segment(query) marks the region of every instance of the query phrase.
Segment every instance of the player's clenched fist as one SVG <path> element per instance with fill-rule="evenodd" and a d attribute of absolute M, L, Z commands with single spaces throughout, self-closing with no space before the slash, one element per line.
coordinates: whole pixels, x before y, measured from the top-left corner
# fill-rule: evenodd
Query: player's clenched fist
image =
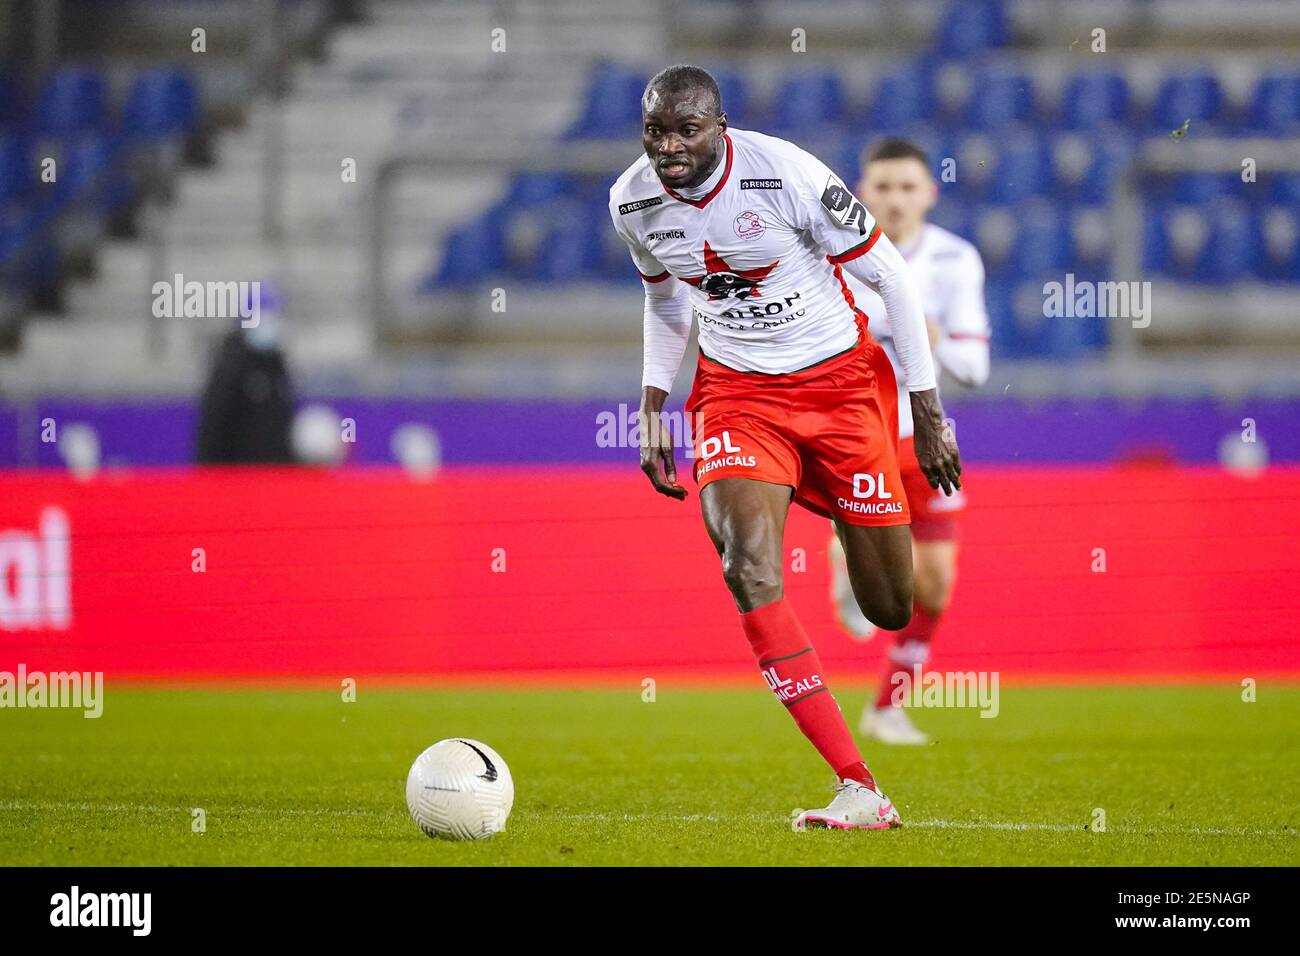
<path fill-rule="evenodd" d="M 910 397 L 915 429 L 914 436 L 915 453 L 922 471 L 932 487 L 950 495 L 961 488 L 961 467 L 959 451 L 952 429 L 946 421 L 935 390 L 912 392 Z"/>
<path fill-rule="evenodd" d="M 677 479 L 671 430 L 663 423 L 660 412 L 667 397 L 666 391 L 652 387 L 646 387 L 643 391 L 642 402 L 638 417 L 640 440 L 640 466 L 658 493 L 680 500 L 687 498 L 687 490 L 678 483 Z"/>

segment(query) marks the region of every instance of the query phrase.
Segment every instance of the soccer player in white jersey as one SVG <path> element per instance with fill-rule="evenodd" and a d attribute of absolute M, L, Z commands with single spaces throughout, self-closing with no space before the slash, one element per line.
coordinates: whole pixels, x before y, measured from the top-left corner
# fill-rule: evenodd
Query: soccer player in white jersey
<path fill-rule="evenodd" d="M 686 349 L 693 318 L 699 321 L 700 355 L 686 409 L 696 423 L 694 478 L 700 487 L 702 517 L 766 683 L 837 776 L 836 794 L 827 807 L 793 813 L 793 827 L 885 828 L 899 825 L 899 813 L 875 782 L 831 693 L 815 650 L 783 593 L 783 529 L 791 500 L 833 520 L 846 554 L 848 573 L 863 613 L 877 625 L 896 630 L 908 624 L 913 605 L 909 514 L 897 462 L 898 392 L 889 358 L 870 335 L 843 277 L 848 273 L 878 292 L 892 315 L 895 350 L 907 375 L 917 458 L 931 485 L 948 493 L 961 489 L 958 449 L 944 426 L 922 308 L 905 262 L 865 208 L 822 162 L 787 140 L 729 127 L 714 78 L 695 66 L 673 66 L 652 77 L 641 99 L 644 153 L 610 188 L 609 214 L 643 278 L 645 292 L 641 467 L 659 493 L 680 500 L 688 494 L 677 478 L 671 434 L 658 418 Z"/>
<path fill-rule="evenodd" d="M 868 154 L 859 189 L 867 207 L 910 266 L 921 295 L 931 345 L 937 365 L 961 385 L 981 385 L 989 375 L 989 324 L 984 301 L 984 268 L 975 246 L 925 219 L 939 197 L 926 152 L 907 140 L 889 139 L 876 144 Z M 915 456 L 910 408 L 900 404 L 900 467 L 912 518 L 914 592 L 915 606 L 908 626 L 893 633 L 886 669 L 877 696 L 865 706 L 859 727 L 862 734 L 892 744 L 924 744 L 929 738 L 911 722 L 901 704 L 928 658 L 933 636 L 950 600 L 956 574 L 958 547 L 958 520 L 965 505 L 965 490 L 950 496 L 938 495 L 930 486 Z M 868 640 L 877 629 L 856 604 L 842 546 L 831 540 L 832 595 L 841 623 L 855 637 Z M 871 328 L 890 358 L 901 389 L 908 379 L 894 348 L 887 308 L 877 295 L 850 275 L 846 280 L 857 302 L 871 318 Z"/>

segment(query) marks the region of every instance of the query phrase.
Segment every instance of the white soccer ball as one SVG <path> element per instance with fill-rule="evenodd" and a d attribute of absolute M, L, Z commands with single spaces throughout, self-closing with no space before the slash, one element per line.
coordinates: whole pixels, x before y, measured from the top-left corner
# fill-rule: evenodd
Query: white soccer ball
<path fill-rule="evenodd" d="M 406 790 L 407 805 L 414 821 L 427 836 L 455 840 L 482 839 L 503 831 L 513 803 L 514 787 L 510 771 L 502 758 L 490 747 L 482 742 L 465 738 L 450 738 L 432 745 L 416 758 L 408 775 Z"/>

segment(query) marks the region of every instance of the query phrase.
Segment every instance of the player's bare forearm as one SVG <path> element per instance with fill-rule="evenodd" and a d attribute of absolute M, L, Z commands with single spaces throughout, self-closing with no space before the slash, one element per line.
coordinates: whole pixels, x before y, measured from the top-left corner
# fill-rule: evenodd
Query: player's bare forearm
<path fill-rule="evenodd" d="M 652 386 L 645 386 L 642 390 L 640 409 L 643 414 L 658 414 L 663 408 L 669 393 L 662 389 Z"/>
<path fill-rule="evenodd" d="M 950 495 L 961 488 L 960 478 L 961 468 L 959 451 L 952 431 L 947 425 L 937 389 L 910 392 L 910 399 L 914 423 L 914 444 L 918 461 L 931 486 Z"/>
<path fill-rule="evenodd" d="M 640 466 L 658 493 L 680 500 L 687 498 L 687 491 L 677 481 L 671 430 L 665 427 L 661 420 L 661 413 L 669 392 L 653 386 L 645 386 L 642 391 L 639 420 L 640 430 Z"/>

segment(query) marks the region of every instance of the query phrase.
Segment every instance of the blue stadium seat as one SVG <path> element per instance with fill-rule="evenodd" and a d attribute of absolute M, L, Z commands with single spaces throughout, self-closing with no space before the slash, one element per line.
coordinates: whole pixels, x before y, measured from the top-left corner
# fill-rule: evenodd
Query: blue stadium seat
<path fill-rule="evenodd" d="M 54 74 L 46 83 L 39 97 L 35 117 L 37 129 L 40 133 L 55 136 L 73 135 L 105 127 L 107 119 L 107 81 L 101 72 L 92 68 L 78 67 L 67 67 Z"/>
<path fill-rule="evenodd" d="M 1300 282 L 1300 216 L 1295 207 L 1275 207 L 1259 210 L 1256 231 L 1260 238 L 1260 254 L 1257 261 L 1256 274 L 1265 281 L 1291 284 Z"/>
<path fill-rule="evenodd" d="M 551 201 L 558 198 L 576 194 L 578 187 L 576 179 L 568 174 L 557 172 L 519 172 L 512 177 L 505 200 L 506 207 L 512 209 L 528 207 Z"/>
<path fill-rule="evenodd" d="M 1197 279 L 1208 284 L 1225 285 L 1249 278 L 1258 265 L 1260 250 L 1259 223 L 1244 204 L 1234 200 L 1223 200 L 1210 205 L 1209 210 L 1211 229 L 1208 250 L 1198 265 Z"/>
<path fill-rule="evenodd" d="M 851 189 L 855 189 L 861 173 L 861 162 L 864 143 L 863 136 L 841 131 L 838 135 L 812 137 L 804 140 L 800 145 L 823 162 L 845 182 Z"/>
<path fill-rule="evenodd" d="M 447 239 L 441 263 L 422 285 L 421 290 L 426 292 L 444 288 L 462 288 L 485 280 L 502 269 L 504 262 L 503 216 L 501 206 L 492 206 L 474 219 L 452 230 Z"/>
<path fill-rule="evenodd" d="M 984 261 L 988 279 L 1010 279 L 1011 255 L 1017 230 L 1014 216 L 1006 207 L 976 206 L 971 208 L 969 219 L 972 240 L 977 246 Z M 947 202 L 950 198 L 945 195 L 942 201 Z"/>
<path fill-rule="evenodd" d="M 1157 196 L 1151 195 L 1144 206 L 1144 215 L 1142 223 L 1142 268 L 1144 272 L 1159 276 L 1172 276 L 1175 266 L 1175 254 L 1170 242 L 1170 221 L 1171 207 Z"/>
<path fill-rule="evenodd" d="M 1130 147 L 1123 131 L 1112 131 L 1104 126 L 1086 133 L 1070 131 L 1058 134 L 1052 144 L 1053 173 L 1058 193 L 1074 202 L 1090 206 L 1103 205 L 1110 202 L 1113 188 L 1129 157 Z"/>
<path fill-rule="evenodd" d="M 798 145 L 822 161 L 852 189 L 859 178 L 860 137 L 840 128 L 818 126 L 817 130 L 798 135 Z"/>
<path fill-rule="evenodd" d="M 29 107 L 25 85 L 18 76 L 7 70 L 0 70 L 0 129 L 23 126 L 27 120 Z"/>
<path fill-rule="evenodd" d="M 30 208 L 12 207 L 0 213 L 0 271 L 7 284 L 24 291 L 31 291 L 40 287 L 49 287 L 56 284 L 62 267 L 62 260 L 58 247 L 48 236 L 42 239 L 33 239 L 34 231 L 40 221 Z"/>
<path fill-rule="evenodd" d="M 1026 346 L 1015 321 L 1012 283 L 998 278 L 989 278 L 985 286 L 985 301 L 990 323 L 990 347 L 994 359 L 1019 358 L 1026 354 Z"/>
<path fill-rule="evenodd" d="M 709 70 L 718 84 L 724 110 L 730 122 L 743 129 L 754 129 L 759 127 L 757 112 L 750 100 L 748 84 L 745 75 L 737 70 L 725 67 Z"/>
<path fill-rule="evenodd" d="M 1052 323 L 1074 320 L 1058 318 L 1048 318 L 1044 313 L 1043 279 L 1028 280 L 1019 279 L 1008 282 L 1007 300 L 1009 311 L 1007 326 L 1002 329 L 993 329 L 993 337 L 1000 333 L 1016 343 L 1016 351 L 1021 357 L 1032 358 L 1045 356 L 1049 351 L 1049 338 Z"/>
<path fill-rule="evenodd" d="M 120 139 L 112 139 L 96 133 L 86 133 L 67 142 L 60 149 L 61 156 L 58 186 L 61 195 L 76 198 L 94 212 L 107 215 L 129 203 L 134 196 L 134 184 L 128 172 L 119 163 L 124 142 Z"/>
<path fill-rule="evenodd" d="M 1223 92 L 1217 76 L 1209 70 L 1204 69 L 1167 75 L 1159 86 L 1152 112 L 1151 121 L 1155 131 L 1169 132 L 1181 128 L 1184 122 L 1190 119 L 1193 127 L 1213 125 L 1221 120 L 1224 100 Z"/>
<path fill-rule="evenodd" d="M 1194 205 L 1204 204 L 1226 196 L 1233 187 L 1240 179 L 1239 175 L 1196 170 L 1173 175 L 1166 180 L 1163 192 L 1175 203 Z"/>
<path fill-rule="evenodd" d="M 1012 246 L 1009 263 L 1011 273 L 1029 280 L 1039 280 L 1046 276 L 1055 277 L 1073 263 L 1072 237 L 1064 214 L 1058 204 L 1042 200 L 1035 200 L 1016 208 L 1017 230 Z"/>
<path fill-rule="evenodd" d="M 1103 273 L 1111 268 L 1114 251 L 1113 220 L 1109 210 L 1085 207 L 1075 207 L 1067 213 L 1071 253 L 1070 268 L 1077 274 L 1085 272 Z"/>
<path fill-rule="evenodd" d="M 29 193 L 36 179 L 28 143 L 22 136 L 12 132 L 0 132 L 0 207 L 23 198 Z"/>
<path fill-rule="evenodd" d="M 868 128 L 875 130 L 895 130 L 928 119 L 935 112 L 934 79 L 933 71 L 921 62 L 912 61 L 880 77 L 874 88 L 865 121 Z"/>
<path fill-rule="evenodd" d="M 773 97 L 771 108 L 771 118 L 774 128 L 782 134 L 803 133 L 845 121 L 845 97 L 839 73 L 831 69 L 812 69 L 793 72 L 783 77 Z"/>
<path fill-rule="evenodd" d="M 1300 172 L 1291 172 L 1272 175 L 1268 186 L 1268 196 L 1270 201 L 1279 205 L 1300 208 Z"/>
<path fill-rule="evenodd" d="M 1262 74 L 1256 84 L 1247 113 L 1246 126 L 1249 131 L 1275 135 L 1295 134 L 1300 127 L 1300 72 L 1288 71 L 1280 71 Z"/>
<path fill-rule="evenodd" d="M 580 203 L 568 202 L 558 205 L 551 213 L 548 226 L 534 255 L 527 261 L 524 277 L 537 281 L 566 282 L 592 277 L 598 270 L 601 253 L 598 235 L 593 231 L 591 222 Z"/>
<path fill-rule="evenodd" d="M 941 14 L 934 47 L 941 56 L 955 58 L 965 57 L 983 50 L 1004 45 L 1008 41 L 1010 32 L 1001 0 L 954 0 Z"/>
<path fill-rule="evenodd" d="M 1053 191 L 1054 181 L 1050 149 L 1044 139 L 1035 133 L 1024 129 L 998 137 L 995 147 L 997 151 L 985 188 L 987 201 L 1006 204 L 1019 202 L 1028 197 L 1045 195 Z"/>
<path fill-rule="evenodd" d="M 142 72 L 137 78 L 123 109 L 123 128 L 132 136 L 151 141 L 163 140 L 189 133 L 197 124 L 199 113 L 198 96 L 193 82 L 186 72 L 173 68 L 161 67 Z"/>
<path fill-rule="evenodd" d="M 1038 352 L 1045 357 L 1058 361 L 1075 360 L 1091 348 L 1090 340 L 1096 336 L 1098 326 L 1107 321 L 1096 316 L 1066 315 L 1062 316 L 1044 317 L 1039 331 Z"/>
<path fill-rule="evenodd" d="M 648 78 L 639 71 L 608 62 L 602 62 L 593 69 L 581 111 L 569 131 L 569 135 L 581 138 L 614 138 L 636 136 L 640 130 L 641 114 L 640 100 Z"/>
<path fill-rule="evenodd" d="M 1259 250 L 1258 224 L 1243 204 L 1231 198 L 1197 206 L 1177 204 L 1152 203 L 1145 226 L 1145 264 L 1149 271 L 1184 281 L 1205 284 L 1228 284 L 1247 278 L 1256 266 Z"/>
<path fill-rule="evenodd" d="M 973 92 L 965 112 L 967 123 L 972 129 L 987 130 L 997 130 L 1014 123 L 1034 120 L 1035 94 L 1032 78 L 1020 71 L 996 67 L 981 71 L 974 79 Z"/>
<path fill-rule="evenodd" d="M 957 154 L 955 142 L 946 129 L 925 124 L 914 124 L 900 131 L 902 138 L 909 140 L 922 148 L 927 154 L 930 160 L 931 170 L 935 178 L 942 183 L 943 165 L 945 160 L 954 159 Z"/>
<path fill-rule="evenodd" d="M 1123 123 L 1129 119 L 1130 101 L 1130 90 L 1126 78 L 1118 72 L 1097 70 L 1075 73 L 1068 79 L 1062 92 L 1058 114 L 1061 127 L 1072 130 L 1087 130 L 1102 122 Z"/>

